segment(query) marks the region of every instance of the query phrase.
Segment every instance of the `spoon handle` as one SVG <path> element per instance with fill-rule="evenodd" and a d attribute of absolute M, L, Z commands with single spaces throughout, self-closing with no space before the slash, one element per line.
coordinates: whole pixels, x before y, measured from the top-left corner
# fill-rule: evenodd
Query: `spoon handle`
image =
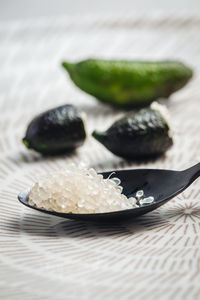
<path fill-rule="evenodd" d="M 197 164 L 183 171 L 182 171 L 185 176 L 187 176 L 188 181 L 188 185 L 189 185 L 200 176 L 200 163 L 197 163 Z"/>

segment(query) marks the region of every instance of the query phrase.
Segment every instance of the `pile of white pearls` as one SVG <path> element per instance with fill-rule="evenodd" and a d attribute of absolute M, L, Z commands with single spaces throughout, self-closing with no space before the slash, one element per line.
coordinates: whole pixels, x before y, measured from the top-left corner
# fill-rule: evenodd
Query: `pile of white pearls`
<path fill-rule="evenodd" d="M 72 164 L 66 169 L 60 170 L 44 177 L 34 184 L 29 195 L 29 205 L 47 210 L 65 213 L 75 213 L 79 214 L 94 213 L 102 213 L 130 209 L 137 206 L 135 197 L 128 198 L 121 193 L 123 189 L 120 185 L 120 179 L 116 177 L 104 179 L 102 175 L 98 174 L 94 169 L 88 169 L 84 167 L 79 167 Z"/>

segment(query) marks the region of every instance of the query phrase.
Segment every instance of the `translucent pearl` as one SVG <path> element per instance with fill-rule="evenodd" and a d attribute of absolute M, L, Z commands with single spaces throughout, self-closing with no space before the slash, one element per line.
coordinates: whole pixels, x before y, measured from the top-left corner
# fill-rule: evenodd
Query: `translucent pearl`
<path fill-rule="evenodd" d="M 117 185 L 118 185 L 122 182 L 121 181 L 119 178 L 115 177 L 110 179 L 112 181 Z"/>
<path fill-rule="evenodd" d="M 29 205 L 41 207 L 45 209 L 67 213 L 94 213 L 113 212 L 111 211 L 130 209 L 136 204 L 136 198 L 131 198 L 128 200 L 126 196 L 121 193 L 123 189 L 120 185 L 121 181 L 118 177 L 104 179 L 103 176 L 98 174 L 93 168 L 87 169 L 84 167 L 79 166 L 77 167 L 73 164 L 68 166 L 68 169 L 64 170 L 60 170 L 42 177 L 32 188 L 29 195 Z"/>

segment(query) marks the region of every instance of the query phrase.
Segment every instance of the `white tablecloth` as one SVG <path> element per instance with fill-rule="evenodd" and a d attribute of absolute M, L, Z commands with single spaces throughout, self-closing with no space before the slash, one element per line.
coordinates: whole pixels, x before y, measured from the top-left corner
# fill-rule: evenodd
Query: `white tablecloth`
<path fill-rule="evenodd" d="M 183 15 L 170 17 L 163 15 L 148 16 L 148 14 L 121 18 L 96 17 L 47 19 L 31 22 L 0 23 L 0 131 L 0 299 L 16 300 L 46 299 L 50 300 L 75 299 L 93 300 L 106 299 L 150 299 L 183 299 L 193 300 L 200 299 L 200 184 L 198 180 L 186 191 L 159 209 L 142 217 L 128 222 L 107 225 L 103 224 L 98 225 L 72 221 L 42 214 L 24 207 L 17 201 L 17 194 L 31 185 L 38 174 L 45 173 L 64 167 L 72 161 L 76 163 L 82 161 L 98 170 L 134 167 L 146 167 L 176 169 L 183 169 L 196 163 L 199 158 L 200 140 L 199 136 L 200 128 L 200 41 L 199 37 L 200 17 Z M 124 113 L 100 104 L 96 100 L 80 91 L 73 85 L 60 65 L 61 60 L 79 60 L 88 57 L 123 58 L 130 59 L 179 59 L 190 65 L 195 71 L 194 78 L 185 88 L 173 95 L 167 103 L 171 114 L 171 119 L 174 130 L 174 145 L 165 156 L 157 160 L 144 163 L 128 162 L 114 156 L 90 136 L 92 129 L 106 129 L 114 120 Z M 27 125 L 33 116 L 47 109 L 65 103 L 71 103 L 80 107 L 87 115 L 87 129 L 89 137 L 84 145 L 73 155 L 45 159 L 38 154 L 27 150 L 21 142 Z"/>

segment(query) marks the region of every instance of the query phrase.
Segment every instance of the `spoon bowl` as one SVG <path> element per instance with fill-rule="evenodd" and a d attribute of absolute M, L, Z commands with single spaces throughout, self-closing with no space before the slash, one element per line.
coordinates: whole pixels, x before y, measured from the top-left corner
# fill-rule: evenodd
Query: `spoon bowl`
<path fill-rule="evenodd" d="M 182 171 L 178 171 L 157 169 L 139 169 L 119 170 L 115 170 L 100 173 L 104 178 L 108 178 L 111 173 L 115 172 L 115 176 L 121 180 L 121 185 L 123 188 L 123 194 L 128 197 L 134 197 L 136 192 L 139 190 L 144 190 L 145 197 L 152 196 L 154 197 L 154 202 L 150 204 L 141 206 L 140 207 L 112 212 L 84 214 L 63 213 L 47 210 L 28 205 L 29 191 L 22 192 L 18 196 L 19 201 L 26 206 L 44 213 L 70 219 L 99 222 L 125 220 L 145 214 L 159 207 L 183 191 L 196 179 L 200 176 L 200 162 L 194 166 L 188 169 Z"/>

